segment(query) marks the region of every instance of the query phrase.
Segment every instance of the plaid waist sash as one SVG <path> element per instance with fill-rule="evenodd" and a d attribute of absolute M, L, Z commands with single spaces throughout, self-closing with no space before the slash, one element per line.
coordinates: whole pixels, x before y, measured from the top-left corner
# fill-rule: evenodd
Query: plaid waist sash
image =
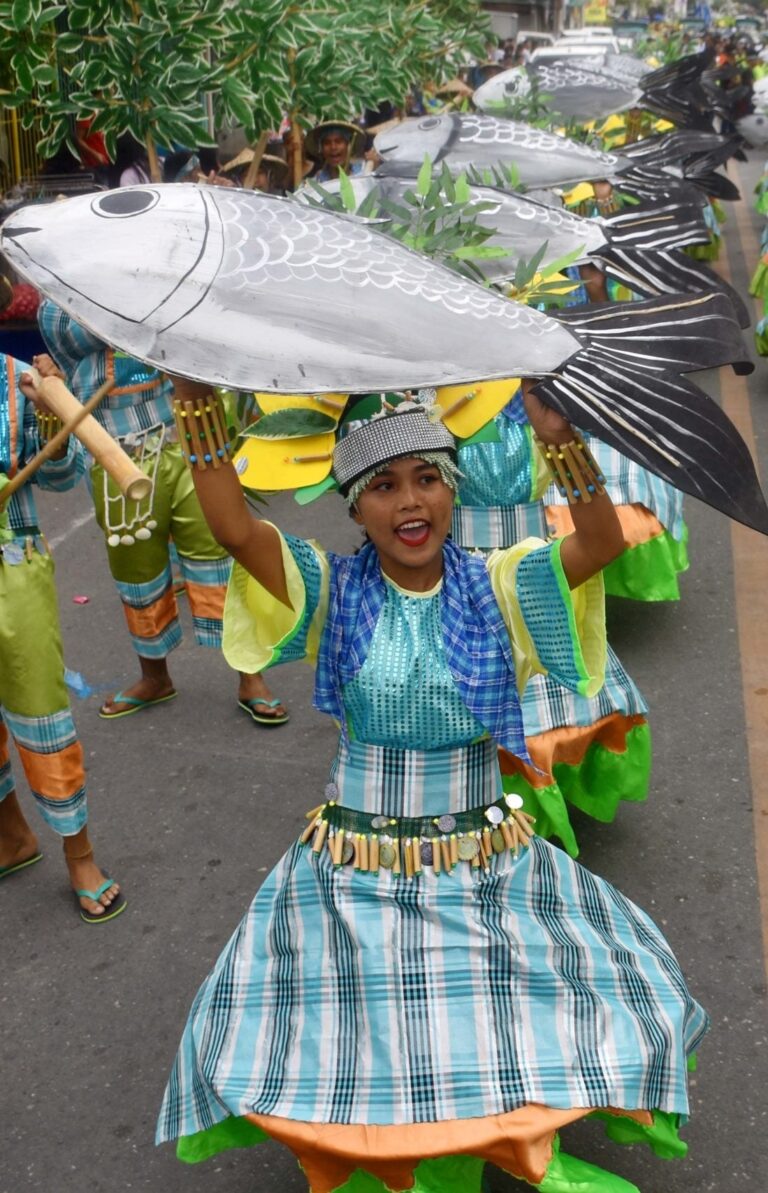
<path fill-rule="evenodd" d="M 548 538 L 542 503 L 537 501 L 509 506 L 488 507 L 465 505 L 456 506 L 453 511 L 451 533 L 453 540 L 460 546 L 468 550 L 475 548 L 490 549 L 495 548 L 504 549 L 529 537 Z"/>
<path fill-rule="evenodd" d="M 342 744 L 332 767 L 328 797 L 349 810 L 401 819 L 438 816 L 451 812 L 461 812 L 493 803 L 502 796 L 502 787 L 495 745 L 489 738 L 468 746 L 427 751 L 378 746 L 354 741 Z"/>

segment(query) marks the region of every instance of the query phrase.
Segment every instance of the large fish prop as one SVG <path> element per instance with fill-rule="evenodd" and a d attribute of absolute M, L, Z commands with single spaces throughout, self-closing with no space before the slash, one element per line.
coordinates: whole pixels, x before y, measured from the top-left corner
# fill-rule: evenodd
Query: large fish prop
<path fill-rule="evenodd" d="M 731 158 L 744 159 L 741 135 L 727 135 L 701 130 L 679 130 L 649 137 L 622 147 L 622 154 L 632 162 L 631 171 L 625 176 L 631 189 L 632 181 L 641 184 L 645 176 L 651 181 L 651 190 L 655 193 L 659 170 L 678 175 L 687 182 L 692 183 L 701 189 L 709 196 L 723 200 L 738 200 L 741 192 L 731 179 L 718 172 Z"/>
<path fill-rule="evenodd" d="M 751 369 L 729 302 L 721 295 L 677 296 L 568 313 L 552 318 L 468 281 L 356 220 L 257 192 L 172 184 L 126 188 L 22 209 L 5 221 L 0 245 L 14 267 L 68 313 L 109 344 L 160 368 L 214 385 L 287 394 L 388 391 L 523 375 L 542 378 L 537 388 L 543 400 L 676 485 L 703 498 L 735 518 L 768 533 L 768 512 L 745 444 L 719 407 L 682 374 L 731 362 L 743 372 Z"/>
<path fill-rule="evenodd" d="M 480 111 L 488 113 L 498 112 L 503 104 L 512 104 L 529 95 L 536 87 L 550 112 L 564 122 L 586 123 L 593 120 L 601 121 L 613 114 L 623 112 L 642 105 L 643 91 L 637 84 L 601 72 L 596 61 L 569 58 L 543 61 L 515 67 L 494 76 L 479 87 L 473 94 L 473 102 Z"/>
<path fill-rule="evenodd" d="M 720 291 L 729 296 L 741 327 L 750 327 L 751 314 L 738 292 L 711 270 L 694 261 L 679 250 L 688 245 L 708 243 L 708 228 L 698 206 L 664 203 L 632 208 L 609 216 L 589 219 L 516 193 L 485 186 L 469 186 L 471 202 L 480 205 L 473 217 L 477 223 L 493 232 L 492 246 L 504 249 L 507 256 L 480 260 L 475 264 L 489 281 L 499 285 L 513 280 L 519 259 L 530 260 L 546 241 L 543 266 L 580 251 L 572 264 L 596 262 L 608 275 L 644 297 L 667 293 Z M 405 203 L 405 197 L 413 188 L 413 180 L 373 175 L 353 176 L 349 181 L 359 206 L 372 194 L 378 197 L 377 214 L 386 218 L 389 208 L 418 220 L 418 209 Z M 323 202 L 324 196 L 339 193 L 339 182 L 329 182 L 316 189 L 304 188 L 297 197 L 306 202 Z"/>
<path fill-rule="evenodd" d="M 567 137 L 518 121 L 481 114 L 449 113 L 436 116 L 410 118 L 379 134 L 374 141 L 374 148 L 383 160 L 376 170 L 379 176 L 415 177 L 426 156 L 434 163 L 445 163 L 454 175 L 471 171 L 492 170 L 500 164 L 515 167 L 522 188 L 570 187 L 580 182 L 612 179 L 645 198 L 668 195 L 680 201 L 706 203 L 703 194 L 696 187 L 696 178 L 689 184 L 684 167 L 669 165 L 665 153 L 657 172 L 653 171 L 652 155 L 647 155 L 637 171 L 632 156 L 601 151 Z"/>

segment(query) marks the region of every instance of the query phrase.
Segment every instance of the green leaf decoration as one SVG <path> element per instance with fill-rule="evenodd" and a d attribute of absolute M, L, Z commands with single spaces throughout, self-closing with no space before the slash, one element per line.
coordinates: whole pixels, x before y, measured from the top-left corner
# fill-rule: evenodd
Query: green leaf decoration
<path fill-rule="evenodd" d="M 428 156 L 426 156 L 417 176 L 416 195 L 422 198 L 426 198 L 431 188 L 432 182 L 432 163 Z"/>
<path fill-rule="evenodd" d="M 318 411 L 306 409 L 285 409 L 264 415 L 244 431 L 244 436 L 265 439 L 282 439 L 299 438 L 322 434 L 335 430 L 337 420 Z"/>
<path fill-rule="evenodd" d="M 472 435 L 464 439 L 458 439 L 457 444 L 459 448 L 476 444 L 492 443 L 501 442 L 501 437 L 495 423 L 495 420 L 491 420 Z"/>
<path fill-rule="evenodd" d="M 564 255 L 552 262 L 541 268 L 540 272 L 543 278 L 549 277 L 553 274 L 563 271 L 578 262 L 584 256 L 585 244 L 570 253 Z"/>
<path fill-rule="evenodd" d="M 348 175 L 343 168 L 339 168 L 339 192 L 345 209 L 347 213 L 354 214 L 357 207 L 357 202 L 354 189 Z"/>
<path fill-rule="evenodd" d="M 329 474 L 323 481 L 311 486 L 306 486 L 296 490 L 294 496 L 297 503 L 301 505 L 307 505 L 313 502 L 327 492 L 338 490 L 338 486 L 334 478 Z"/>

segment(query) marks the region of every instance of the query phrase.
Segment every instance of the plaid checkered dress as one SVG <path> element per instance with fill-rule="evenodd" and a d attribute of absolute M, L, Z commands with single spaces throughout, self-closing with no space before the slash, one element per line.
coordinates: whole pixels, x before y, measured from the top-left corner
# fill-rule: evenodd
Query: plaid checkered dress
<path fill-rule="evenodd" d="M 412 881 L 387 869 L 365 874 L 297 843 L 270 874 L 194 1001 L 169 1082 L 158 1125 L 158 1142 L 207 1130 L 228 1118 L 254 1113 L 317 1123 L 393 1124 L 434 1122 L 491 1115 L 536 1102 L 555 1107 L 618 1107 L 687 1112 L 686 1059 L 707 1028 L 706 1013 L 691 999 L 670 948 L 648 917 L 610 886 L 537 837 L 528 851 L 495 855 L 488 871 L 460 865 L 450 874 L 426 868 Z M 366 812 L 436 816 L 479 800 L 481 809 L 500 786 L 494 748 L 459 693 L 448 662 L 440 613 L 441 593 L 407 594 L 388 583 L 361 667 L 342 690 L 349 731 L 334 768 L 337 803 Z M 510 605 L 544 603 L 546 617 L 525 622 L 535 642 L 544 621 L 562 628 L 575 616 L 568 597 L 542 570 L 556 549 L 534 551 L 535 565 L 517 571 L 514 589 L 501 595 Z M 288 544 L 305 585 L 290 655 L 317 611 L 317 555 L 313 550 Z M 538 648 L 568 676 L 576 647 L 569 635 L 550 632 Z"/>

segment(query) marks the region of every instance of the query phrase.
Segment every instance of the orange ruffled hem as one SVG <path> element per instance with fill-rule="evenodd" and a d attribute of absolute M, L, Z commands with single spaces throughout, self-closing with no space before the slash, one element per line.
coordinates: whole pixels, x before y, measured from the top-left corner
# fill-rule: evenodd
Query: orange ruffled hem
<path fill-rule="evenodd" d="M 640 714 L 628 715 L 616 713 L 607 716 L 588 726 L 566 726 L 553 729 L 526 739 L 530 757 L 541 774 L 517 757 L 499 748 L 499 762 L 502 775 L 521 774 L 533 788 L 542 788 L 555 782 L 553 766 L 562 763 L 572 766 L 580 766 L 593 743 L 598 743 L 613 753 L 621 754 L 626 751 L 628 734 L 636 727 L 646 723 L 646 717 Z"/>
<path fill-rule="evenodd" d="M 553 1139 L 558 1130 L 599 1108 L 556 1109 L 537 1104 L 530 1104 L 509 1113 L 487 1117 L 431 1123 L 386 1125 L 326 1124 L 294 1121 L 275 1116 L 252 1114 L 246 1118 L 290 1149 L 296 1156 L 307 1177 L 312 1193 L 332 1193 L 345 1183 L 359 1167 L 365 1169 L 393 1190 L 413 1189 L 415 1169 L 422 1160 L 454 1155 L 474 1156 L 494 1164 L 514 1176 L 536 1185 L 542 1181 L 553 1156 Z M 644 1110 L 628 1111 L 608 1110 L 646 1125 L 652 1125 L 652 1113 Z"/>
<path fill-rule="evenodd" d="M 623 534 L 626 549 L 641 545 L 660 535 L 664 535 L 665 528 L 655 515 L 643 505 L 639 503 L 615 506 Z M 572 533 L 574 529 L 573 520 L 568 506 L 547 506 L 545 512 L 546 521 L 553 537 L 560 538 Z"/>

